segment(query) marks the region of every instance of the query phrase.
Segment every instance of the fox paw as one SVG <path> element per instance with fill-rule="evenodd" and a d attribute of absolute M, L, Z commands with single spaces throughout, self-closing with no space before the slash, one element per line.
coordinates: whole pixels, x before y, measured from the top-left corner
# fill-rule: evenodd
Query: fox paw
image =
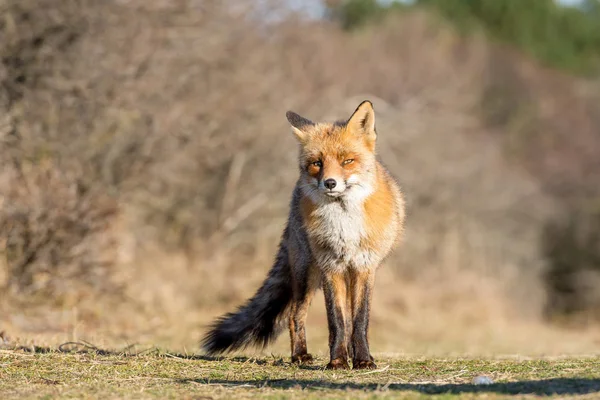
<path fill-rule="evenodd" d="M 326 367 L 328 369 L 333 370 L 350 369 L 350 367 L 346 359 L 334 359 L 329 362 Z"/>
<path fill-rule="evenodd" d="M 312 362 L 314 357 L 310 354 L 306 353 L 307 354 L 293 355 L 292 358 L 292 363 L 300 364 L 300 365 L 313 363 Z"/>
<path fill-rule="evenodd" d="M 369 360 L 353 360 L 353 369 L 375 369 L 378 367 L 372 359 Z"/>

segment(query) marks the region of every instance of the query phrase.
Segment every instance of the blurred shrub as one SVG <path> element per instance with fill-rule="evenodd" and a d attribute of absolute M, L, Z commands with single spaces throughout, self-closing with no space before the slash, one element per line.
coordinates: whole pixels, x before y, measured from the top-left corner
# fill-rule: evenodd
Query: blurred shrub
<path fill-rule="evenodd" d="M 34 166 L 25 162 L 3 174 L 10 179 L 10 184 L 3 187 L 9 191 L 2 194 L 3 209 L 0 215 L 0 237 L 5 238 L 7 268 L 5 289 L 14 294 L 51 299 L 56 302 L 74 301 L 83 296 L 90 296 L 88 292 L 99 293 L 115 289 L 111 284 L 111 273 L 114 266 L 115 240 L 111 231 L 112 222 L 117 210 L 114 200 L 102 193 L 82 186 L 74 174 L 59 170 L 46 161 Z"/>
<path fill-rule="evenodd" d="M 561 320 L 568 318 L 576 322 L 586 322 L 590 319 L 600 320 L 600 212 L 585 212 L 581 209 L 569 211 L 564 218 L 549 222 L 544 231 L 543 242 L 549 261 L 549 265 L 545 277 L 549 289 L 548 294 L 549 298 L 546 310 L 547 316 L 552 319 Z"/>
<path fill-rule="evenodd" d="M 42 79 L 47 76 L 48 70 L 54 61 L 60 58 L 69 47 L 78 39 L 85 29 L 85 19 L 82 13 L 82 0 L 70 0 L 59 3 L 51 0 L 5 0 L 0 3 L 0 34 L 2 38 L 0 45 L 0 81 L 2 85 L 3 106 L 11 105 L 23 96 L 24 90 L 36 88 Z"/>
<path fill-rule="evenodd" d="M 537 117 L 536 103 L 526 80 L 521 74 L 518 67 L 507 53 L 491 54 L 483 87 L 480 109 L 484 122 L 492 128 L 499 128 L 502 133 L 507 136 L 513 136 L 507 141 L 511 142 L 515 140 L 520 142 L 527 134 L 525 125 Z"/>
<path fill-rule="evenodd" d="M 30 299 L 37 296 L 59 302 L 87 295 L 89 290 L 105 291 L 112 290 L 110 273 L 113 266 L 114 244 L 109 227 L 116 213 L 116 203 L 89 179 L 84 179 L 83 163 L 62 162 L 59 150 L 72 139 L 66 137 L 56 138 L 54 129 L 48 129 L 47 121 L 35 120 L 41 114 L 52 114 L 52 104 L 38 103 L 36 113 L 25 112 L 25 103 L 32 93 L 47 92 L 49 75 L 58 86 L 63 82 L 66 69 L 59 66 L 65 56 L 85 31 L 82 1 L 72 0 L 58 3 L 50 0 L 8 0 L 0 4 L 0 112 L 3 116 L 0 126 L 0 185 L 1 189 L 0 236 L 4 245 L 4 261 L 0 263 L 0 268 L 4 268 L 4 290 Z M 37 124 L 40 129 L 28 133 L 23 124 Z M 75 282 L 80 284 L 75 288 L 71 285 Z"/>

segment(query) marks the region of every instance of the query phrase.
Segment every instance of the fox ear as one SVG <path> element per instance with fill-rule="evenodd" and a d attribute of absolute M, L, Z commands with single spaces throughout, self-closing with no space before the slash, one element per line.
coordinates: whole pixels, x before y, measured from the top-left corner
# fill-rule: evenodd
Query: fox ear
<path fill-rule="evenodd" d="M 313 122 L 291 111 L 287 111 L 286 116 L 292 128 L 292 131 L 297 138 L 301 142 L 305 142 L 307 138 L 308 133 L 307 132 L 307 128 L 314 126 Z"/>
<path fill-rule="evenodd" d="M 376 137 L 375 122 L 375 115 L 373 105 L 369 100 L 364 100 L 357 108 L 347 122 L 347 125 L 350 131 L 357 134 L 366 135 L 368 140 L 375 141 Z"/>

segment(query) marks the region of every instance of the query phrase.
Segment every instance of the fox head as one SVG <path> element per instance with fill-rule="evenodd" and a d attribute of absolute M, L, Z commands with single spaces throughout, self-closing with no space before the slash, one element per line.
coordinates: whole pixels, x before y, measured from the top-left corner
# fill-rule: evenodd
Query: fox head
<path fill-rule="evenodd" d="M 287 118 L 291 125 L 292 131 L 300 145 L 300 183 L 304 193 L 317 201 L 324 201 L 338 199 L 364 198 L 372 192 L 375 182 L 376 159 L 375 154 L 376 131 L 374 110 L 371 101 L 363 101 L 348 120 L 334 123 L 315 123 L 291 111 L 286 112 Z"/>

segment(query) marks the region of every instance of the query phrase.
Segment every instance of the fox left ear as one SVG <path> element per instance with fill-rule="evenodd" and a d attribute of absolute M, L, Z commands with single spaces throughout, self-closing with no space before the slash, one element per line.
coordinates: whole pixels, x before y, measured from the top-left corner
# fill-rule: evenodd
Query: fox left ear
<path fill-rule="evenodd" d="M 376 138 L 375 121 L 375 115 L 373 105 L 369 100 L 364 100 L 357 108 L 349 119 L 347 123 L 348 128 L 354 133 L 361 135 L 366 135 L 367 139 L 374 142 Z"/>
<path fill-rule="evenodd" d="M 288 121 L 291 125 L 292 131 L 298 140 L 303 144 L 306 140 L 308 135 L 308 131 L 310 127 L 314 126 L 313 122 L 299 115 L 292 111 L 287 111 L 286 114 Z"/>

